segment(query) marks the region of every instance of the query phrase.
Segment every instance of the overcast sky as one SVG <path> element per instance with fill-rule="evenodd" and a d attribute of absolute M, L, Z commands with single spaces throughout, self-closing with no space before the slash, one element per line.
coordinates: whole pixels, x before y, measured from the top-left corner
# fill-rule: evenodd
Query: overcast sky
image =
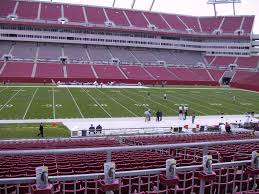
<path fill-rule="evenodd" d="M 213 5 L 207 5 L 207 0 L 156 0 L 156 1 L 153 7 L 153 11 L 172 13 L 189 15 L 202 16 L 209 16 L 214 15 Z M 253 32 L 259 34 L 259 0 L 242 0 L 242 4 L 236 4 L 236 15 L 256 15 Z M 63 2 L 75 4 L 83 4 L 103 6 L 112 6 L 114 0 L 53 0 L 53 2 Z M 232 15 L 233 11 L 232 4 L 225 4 L 223 5 L 217 5 L 217 11 L 218 15 Z M 153 0 L 136 0 L 135 7 L 133 8 L 143 10 L 148 10 Z M 115 7 L 124 8 L 130 8 L 133 0 L 116 0 Z M 51 1 L 49 0 L 40 0 L 43 1 Z"/>

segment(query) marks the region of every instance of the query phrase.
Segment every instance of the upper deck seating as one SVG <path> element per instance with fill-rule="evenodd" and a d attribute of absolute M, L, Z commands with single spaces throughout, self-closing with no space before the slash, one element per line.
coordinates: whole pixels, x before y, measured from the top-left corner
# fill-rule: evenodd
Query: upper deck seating
<path fill-rule="evenodd" d="M 203 33 L 204 32 L 212 33 L 215 30 L 219 29 L 220 26 L 222 22 L 223 18 L 224 17 L 200 17 L 199 19 Z"/>
<path fill-rule="evenodd" d="M 239 29 L 240 29 L 241 21 L 242 21 L 242 17 L 238 16 L 232 16 L 234 17 L 228 16 L 230 17 L 225 17 L 224 21 L 221 28 L 222 29 L 224 33 L 232 33 Z"/>
<path fill-rule="evenodd" d="M 169 30 L 170 28 L 167 24 L 163 19 L 159 13 L 145 12 L 142 13 L 146 16 L 146 17 L 150 24 L 155 25 L 157 28 L 162 29 Z"/>
<path fill-rule="evenodd" d="M 85 22 L 85 19 L 83 11 L 84 8 L 82 6 L 70 5 L 65 5 L 63 6 L 64 10 L 64 17 L 70 22 L 81 22 L 81 23 Z"/>
<path fill-rule="evenodd" d="M 16 3 L 16 1 L 5 0 L 1 0 L 0 3 L 0 17 L 6 17 L 11 14 L 13 13 Z"/>
<path fill-rule="evenodd" d="M 145 17 L 144 17 L 142 12 L 133 10 L 125 10 L 125 13 L 130 21 L 130 23 L 134 26 L 138 27 L 147 28 L 148 24 L 148 22 Z"/>
<path fill-rule="evenodd" d="M 112 21 L 115 25 L 120 26 L 128 26 L 130 25 L 125 16 L 123 11 L 122 10 L 107 8 L 105 8 L 105 13 L 106 11 L 107 16 L 109 19 L 109 21 Z"/>
<path fill-rule="evenodd" d="M 61 19 L 61 4 L 42 3 L 41 6 L 41 13 L 40 18 L 43 20 L 57 21 L 60 17 Z"/>
<path fill-rule="evenodd" d="M 179 18 L 177 15 L 166 14 L 162 14 L 163 18 L 165 19 L 172 29 L 180 31 L 186 31 L 186 27 L 187 28 Z"/>
<path fill-rule="evenodd" d="M 21 18 L 32 19 L 33 20 L 37 18 L 38 14 L 39 4 L 38 2 L 33 2 L 19 1 L 18 8 L 17 6 L 16 15 L 19 17 L 17 18 Z"/>
<path fill-rule="evenodd" d="M 179 16 L 180 19 L 187 25 L 189 29 L 192 29 L 196 32 L 200 32 L 201 30 L 199 26 L 198 19 L 197 17 L 185 16 Z"/>
<path fill-rule="evenodd" d="M 243 26 L 242 24 L 242 29 L 243 29 L 245 33 L 249 33 L 250 34 L 251 33 L 254 21 L 254 16 L 245 16 L 244 19 Z"/>
<path fill-rule="evenodd" d="M 87 7 L 85 8 L 87 19 L 88 22 L 94 24 L 105 24 L 103 23 L 107 21 L 107 20 L 103 10 L 103 8 L 95 7 Z"/>

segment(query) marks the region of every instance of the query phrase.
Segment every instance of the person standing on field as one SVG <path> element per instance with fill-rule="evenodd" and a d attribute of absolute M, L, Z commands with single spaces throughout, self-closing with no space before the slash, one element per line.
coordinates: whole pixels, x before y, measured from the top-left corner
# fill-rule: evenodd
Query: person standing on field
<path fill-rule="evenodd" d="M 195 118 L 195 113 L 193 113 L 192 116 L 192 124 L 194 124 Z"/>
<path fill-rule="evenodd" d="M 44 135 L 44 131 L 43 124 L 41 122 L 39 128 L 39 132 L 38 136 L 41 136 L 43 139 Z"/>

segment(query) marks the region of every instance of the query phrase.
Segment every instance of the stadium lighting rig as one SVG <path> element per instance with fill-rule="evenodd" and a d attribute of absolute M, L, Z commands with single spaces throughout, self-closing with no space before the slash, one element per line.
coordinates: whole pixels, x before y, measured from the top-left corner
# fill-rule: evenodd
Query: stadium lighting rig
<path fill-rule="evenodd" d="M 207 4 L 212 4 L 214 8 L 214 13 L 215 17 L 217 16 L 216 5 L 217 4 L 228 4 L 232 3 L 233 5 L 233 15 L 236 15 L 235 8 L 235 4 L 237 3 L 241 3 L 241 0 L 208 0 Z"/>

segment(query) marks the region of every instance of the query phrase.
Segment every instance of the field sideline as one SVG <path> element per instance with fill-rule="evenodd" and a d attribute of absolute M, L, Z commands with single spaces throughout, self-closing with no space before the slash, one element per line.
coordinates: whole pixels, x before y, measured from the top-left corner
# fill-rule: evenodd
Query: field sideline
<path fill-rule="evenodd" d="M 129 117 L 143 117 L 143 112 L 147 109 L 151 109 L 154 115 L 157 110 L 161 110 L 165 116 L 174 116 L 178 115 L 178 108 L 179 104 L 189 104 L 190 115 L 193 111 L 197 115 L 217 115 L 223 112 L 229 115 L 233 114 L 238 115 L 250 111 L 259 112 L 259 93 L 235 89 L 213 88 L 161 88 L 137 89 L 108 89 L 70 88 L 45 87 L 13 86 L 1 87 L 0 88 L 0 120 L 11 119 L 46 119 L 69 118 L 84 118 Z M 162 99 L 165 92 L 167 95 L 167 100 Z M 236 104 L 232 100 L 232 96 L 236 96 Z M 150 96 L 146 95 L 149 91 Z"/>

